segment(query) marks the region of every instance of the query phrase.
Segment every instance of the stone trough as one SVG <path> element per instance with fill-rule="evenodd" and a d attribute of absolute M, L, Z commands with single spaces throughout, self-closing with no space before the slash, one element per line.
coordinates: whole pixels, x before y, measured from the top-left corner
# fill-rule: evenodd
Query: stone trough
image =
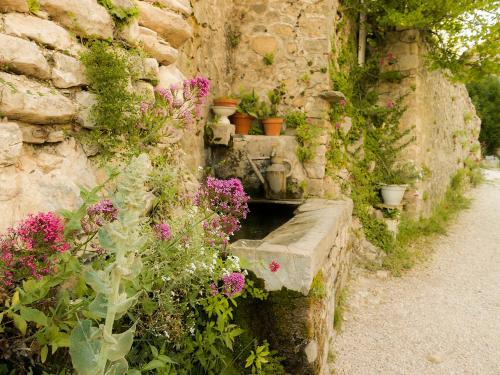
<path fill-rule="evenodd" d="M 310 199 L 298 207 L 291 219 L 261 239 L 240 239 L 231 245 L 233 253 L 243 259 L 246 267 L 254 273 L 270 293 L 269 298 L 265 301 L 248 306 L 252 317 L 251 328 L 261 337 L 265 338 L 285 356 L 285 364 L 288 371 L 294 374 L 329 374 L 328 357 L 334 334 L 334 315 L 337 300 L 347 278 L 351 258 L 350 233 L 352 210 L 352 200 L 336 201 L 320 199 Z M 275 274 L 269 270 L 268 265 L 273 261 L 277 262 L 282 266 Z"/>

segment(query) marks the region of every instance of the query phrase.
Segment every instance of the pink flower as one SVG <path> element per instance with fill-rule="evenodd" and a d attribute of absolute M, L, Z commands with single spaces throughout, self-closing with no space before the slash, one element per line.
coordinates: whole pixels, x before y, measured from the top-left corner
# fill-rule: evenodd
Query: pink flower
<path fill-rule="evenodd" d="M 171 229 L 167 223 L 161 223 L 154 225 L 153 228 L 156 234 L 157 238 L 163 241 L 170 240 L 172 237 Z"/>
<path fill-rule="evenodd" d="M 339 105 L 343 107 L 345 107 L 347 104 L 347 102 L 345 98 L 341 98 L 339 101 Z"/>
<path fill-rule="evenodd" d="M 273 260 L 269 265 L 269 270 L 273 273 L 277 272 L 280 268 L 281 267 L 280 264 Z"/>
<path fill-rule="evenodd" d="M 142 102 L 140 106 L 140 109 L 141 113 L 145 113 L 149 108 L 149 104 L 145 102 Z"/>
<path fill-rule="evenodd" d="M 223 276 L 223 293 L 228 297 L 232 297 L 241 292 L 245 285 L 245 277 L 242 273 L 234 272 L 229 275 Z"/>
<path fill-rule="evenodd" d="M 392 100 L 389 99 L 386 104 L 386 107 L 390 109 L 394 108 L 395 104 Z"/>
<path fill-rule="evenodd" d="M 341 127 L 341 124 L 340 123 L 336 123 L 335 126 L 335 127 L 338 131 Z"/>
<path fill-rule="evenodd" d="M 218 294 L 219 292 L 216 284 L 215 283 L 211 283 L 210 285 L 211 295 L 214 296 Z"/>

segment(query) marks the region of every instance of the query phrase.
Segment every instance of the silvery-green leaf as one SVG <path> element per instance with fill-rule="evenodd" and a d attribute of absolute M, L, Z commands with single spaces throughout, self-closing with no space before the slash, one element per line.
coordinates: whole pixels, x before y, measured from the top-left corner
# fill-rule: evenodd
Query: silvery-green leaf
<path fill-rule="evenodd" d="M 97 318 L 105 318 L 107 313 L 108 307 L 108 303 L 107 299 L 105 295 L 98 293 L 100 294 L 97 294 L 94 300 L 89 305 L 89 309 L 92 314 Z"/>
<path fill-rule="evenodd" d="M 96 336 L 96 332 L 98 329 L 92 326 L 92 322 L 89 320 L 84 320 L 78 322 L 71 334 L 70 341 L 70 353 L 74 369 L 81 375 L 93 375 L 97 374 L 98 357 L 102 346 L 101 342 L 91 338 Z"/>
<path fill-rule="evenodd" d="M 116 319 L 118 319 L 124 315 L 130 307 L 132 307 L 137 301 L 139 294 L 139 293 L 132 297 L 128 298 L 126 293 L 120 293 L 117 304 L 114 306 L 116 315 Z"/>
<path fill-rule="evenodd" d="M 132 345 L 135 332 L 136 325 L 135 324 L 126 331 L 120 334 L 113 334 L 112 336 L 116 343 L 112 346 L 108 347 L 107 353 L 107 357 L 111 362 L 117 361 L 125 357 L 128 352 L 129 352 Z"/>
<path fill-rule="evenodd" d="M 128 365 L 127 361 L 123 358 L 121 358 L 121 359 L 115 362 L 111 363 L 105 372 L 105 375 L 123 375 L 127 374 L 128 370 Z"/>
<path fill-rule="evenodd" d="M 106 279 L 107 275 L 101 271 L 90 270 L 84 273 L 84 277 L 87 284 L 91 286 L 91 287 L 96 293 L 101 294 L 107 295 L 112 291 Z"/>

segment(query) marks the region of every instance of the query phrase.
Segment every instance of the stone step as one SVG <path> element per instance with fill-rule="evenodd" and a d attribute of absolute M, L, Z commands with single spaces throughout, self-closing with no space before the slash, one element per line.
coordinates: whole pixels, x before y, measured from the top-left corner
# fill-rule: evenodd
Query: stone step
<path fill-rule="evenodd" d="M 22 151 L 22 135 L 21 131 L 19 127 L 16 123 L 12 122 L 0 122 L 0 167 L 6 167 L 15 164 L 18 160 L 21 155 Z"/>
<path fill-rule="evenodd" d="M 47 20 L 41 19 L 35 16 L 16 13 L 5 14 L 3 18 L 5 33 L 13 36 L 30 39 L 54 49 L 65 51 L 75 55 L 83 48 L 77 42 L 75 38 L 65 29 L 54 22 Z"/>
<path fill-rule="evenodd" d="M 18 73 L 33 76 L 37 78 L 44 79 L 50 78 L 51 72 L 50 67 L 40 47 L 34 43 L 20 38 L 4 34 L 0 34 L 0 64 L 3 69 L 11 70 Z"/>
<path fill-rule="evenodd" d="M 139 17 L 139 24 L 155 31 L 175 48 L 179 47 L 192 37 L 193 32 L 191 27 L 182 16 L 170 11 L 156 7 L 146 2 L 140 1 L 138 3 L 140 12 Z"/>
<path fill-rule="evenodd" d="M 104 7 L 98 4 L 96 0 L 39 0 L 40 5 L 42 10 L 46 11 L 53 19 L 75 32 L 77 35 L 85 37 L 95 37 L 103 39 L 113 38 L 113 28 L 114 22 L 110 15 Z"/>
<path fill-rule="evenodd" d="M 31 80 L 24 76 L 19 76 L 7 73 L 0 72 L 0 96 L 2 99 L 0 102 L 0 113 L 10 119 L 19 120 L 30 123 L 41 124 L 62 123 L 66 123 L 72 120 L 76 114 L 76 105 L 69 99 L 54 89 Z"/>

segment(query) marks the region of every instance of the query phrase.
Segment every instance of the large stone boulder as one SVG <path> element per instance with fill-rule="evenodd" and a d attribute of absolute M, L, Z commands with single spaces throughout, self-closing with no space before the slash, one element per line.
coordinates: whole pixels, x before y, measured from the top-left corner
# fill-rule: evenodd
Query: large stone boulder
<path fill-rule="evenodd" d="M 95 127 L 95 122 L 92 116 L 92 108 L 96 103 L 96 98 L 95 94 L 85 91 L 81 91 L 76 94 L 75 98 L 77 103 L 78 109 L 78 113 L 75 121 L 85 128 L 91 129 Z"/>
<path fill-rule="evenodd" d="M 34 16 L 16 13 L 12 13 L 4 15 L 4 32 L 7 34 L 19 37 L 28 38 L 55 49 L 76 53 L 81 49 L 76 40 L 66 29 L 51 21 L 42 19 Z"/>
<path fill-rule="evenodd" d="M 27 0 L 2 0 L 0 3 L 0 11 L 3 12 L 29 12 L 29 9 Z"/>
<path fill-rule="evenodd" d="M 22 135 L 21 131 L 19 127 L 16 123 L 8 122 L 0 122 L 0 167 L 4 167 L 15 164 L 19 158 L 21 154 L 22 150 Z"/>
<path fill-rule="evenodd" d="M 34 43 L 20 38 L 4 34 L 0 34 L 0 66 L 19 73 L 36 77 L 42 79 L 46 79 L 50 78 L 50 67 L 42 52 L 41 48 Z"/>
<path fill-rule="evenodd" d="M 146 2 L 138 1 L 140 11 L 139 20 L 139 24 L 155 31 L 174 47 L 177 48 L 193 36 L 193 32 L 191 27 L 182 16 L 170 11 L 156 7 Z"/>
<path fill-rule="evenodd" d="M 178 52 L 176 49 L 172 48 L 170 44 L 161 38 L 157 36 L 157 33 L 152 30 L 142 27 L 140 27 L 140 36 L 139 38 L 145 51 L 148 53 L 162 64 L 168 65 L 175 62 L 178 57 Z"/>
<path fill-rule="evenodd" d="M 76 106 L 72 101 L 60 93 L 53 89 L 31 80 L 24 76 L 19 76 L 7 73 L 0 72 L 0 96 L 2 99 L 0 102 L 0 112 L 8 118 L 38 124 L 63 123 L 68 122 L 74 118 L 76 114 Z"/>
<path fill-rule="evenodd" d="M 169 88 L 173 84 L 178 84 L 183 82 L 186 78 L 180 70 L 174 65 L 168 66 L 159 66 L 159 80 L 158 87 Z"/>
<path fill-rule="evenodd" d="M 83 64 L 78 60 L 74 58 L 58 52 L 55 52 L 53 56 L 54 65 L 52 71 L 52 81 L 54 85 L 59 88 L 67 88 L 89 84 L 85 74 Z"/>
<path fill-rule="evenodd" d="M 114 23 L 110 15 L 104 7 L 98 4 L 96 0 L 39 0 L 41 8 L 48 13 L 55 20 L 75 32 L 77 35 L 85 37 L 95 37 L 103 39 L 113 38 L 113 27 Z"/>
<path fill-rule="evenodd" d="M 96 184 L 92 168 L 82 149 L 72 138 L 54 146 L 34 147 L 26 144 L 17 167 L 0 168 L 0 213 L 0 233 L 10 226 L 14 225 L 31 213 L 54 211 L 61 209 L 75 209 L 82 203 L 79 194 L 81 185 L 89 189 Z"/>

